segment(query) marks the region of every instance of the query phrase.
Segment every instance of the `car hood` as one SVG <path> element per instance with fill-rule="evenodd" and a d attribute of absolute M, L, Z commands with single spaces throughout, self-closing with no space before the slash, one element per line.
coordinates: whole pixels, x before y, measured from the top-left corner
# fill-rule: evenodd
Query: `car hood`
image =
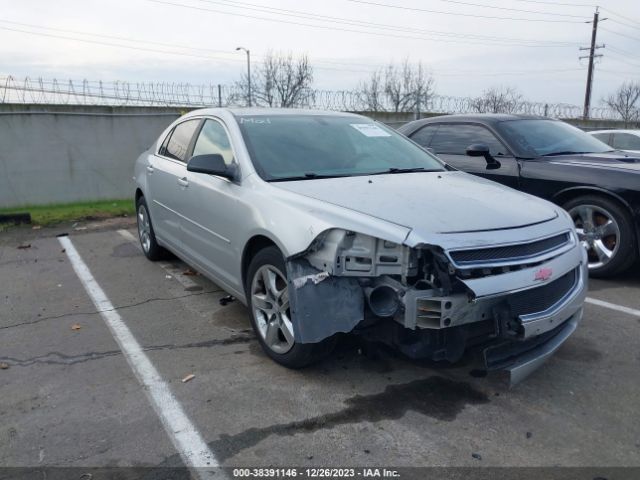
<path fill-rule="evenodd" d="M 412 229 L 419 233 L 452 233 L 495 230 L 516 228 L 548 221 L 558 216 L 555 206 L 548 202 L 490 181 L 461 172 L 426 172 L 415 173 L 349 177 L 272 183 L 275 187 L 355 211 Z"/>
<path fill-rule="evenodd" d="M 567 164 L 581 166 L 589 168 L 611 169 L 615 170 L 632 171 L 640 173 L 640 155 L 632 152 L 622 151 L 617 150 L 612 152 L 580 154 L 563 155 L 543 157 L 548 161 L 555 163 Z"/>

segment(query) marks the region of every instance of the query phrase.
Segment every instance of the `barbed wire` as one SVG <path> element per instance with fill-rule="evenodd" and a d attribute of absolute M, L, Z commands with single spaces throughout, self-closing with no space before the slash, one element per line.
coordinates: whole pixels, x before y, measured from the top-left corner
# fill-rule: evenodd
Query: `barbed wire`
<path fill-rule="evenodd" d="M 227 85 L 201 85 L 173 82 L 146 82 L 67 80 L 5 76 L 0 76 L 0 104 L 41 104 L 103 106 L 128 106 L 185 107 L 189 108 L 219 106 L 224 107 L 243 106 L 245 96 L 239 87 Z M 370 112 L 394 112 L 393 106 L 384 95 L 377 99 L 373 107 L 360 92 L 353 90 L 324 90 L 314 89 L 308 91 L 296 106 L 324 110 Z M 519 101 L 509 106 L 509 113 L 516 113 L 563 118 L 580 118 L 583 107 L 565 103 L 552 103 Z M 477 112 L 477 102 L 473 98 L 439 95 L 433 95 L 421 101 L 421 112 L 449 114 Z M 604 107 L 591 108 L 590 117 L 594 119 L 616 120 L 621 118 L 614 110 Z"/>

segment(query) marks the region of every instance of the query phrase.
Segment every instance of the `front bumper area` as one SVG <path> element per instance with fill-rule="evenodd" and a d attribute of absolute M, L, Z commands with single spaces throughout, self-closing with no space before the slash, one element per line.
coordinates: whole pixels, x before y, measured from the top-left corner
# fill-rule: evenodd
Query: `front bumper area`
<path fill-rule="evenodd" d="M 579 245 L 571 250 L 541 265 L 501 275 L 499 279 L 488 277 L 469 282 L 478 288 L 485 295 L 471 299 L 463 294 L 440 297 L 435 297 L 416 291 L 408 291 L 404 298 L 405 307 L 403 318 L 396 318 L 397 322 L 426 336 L 440 335 L 451 343 L 452 339 L 459 338 L 465 345 L 439 350 L 440 359 L 455 361 L 455 354 L 472 346 L 479 346 L 484 349 L 484 357 L 487 370 L 502 370 L 508 372 L 511 386 L 517 384 L 547 360 L 574 331 L 581 319 L 588 286 L 588 274 L 586 252 Z M 535 273 L 542 268 L 555 272 L 554 278 L 544 282 L 534 282 Z M 529 285 L 525 287 L 524 282 L 528 277 Z M 495 291 L 488 290 L 491 282 Z M 506 289 L 509 283 L 514 290 Z"/>
<path fill-rule="evenodd" d="M 484 352 L 485 367 L 490 371 L 505 371 L 509 377 L 509 384 L 513 386 L 519 383 L 536 370 L 552 356 L 576 329 L 583 316 L 583 308 L 579 308 L 568 320 L 555 329 L 544 334 L 525 344 L 519 345 L 511 343 L 489 347 Z"/>

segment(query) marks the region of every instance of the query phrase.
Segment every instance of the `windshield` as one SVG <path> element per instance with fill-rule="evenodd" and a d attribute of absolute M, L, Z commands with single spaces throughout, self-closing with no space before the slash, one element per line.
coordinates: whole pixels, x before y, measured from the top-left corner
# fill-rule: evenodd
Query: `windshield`
<path fill-rule="evenodd" d="M 290 180 L 391 173 L 401 173 L 445 170 L 444 165 L 433 156 L 391 129 L 365 118 L 324 115 L 253 115 L 249 116 L 238 116 L 238 122 L 255 167 L 260 176 L 267 181 Z"/>
<path fill-rule="evenodd" d="M 508 139 L 513 148 L 519 150 L 519 156 L 530 157 L 579 153 L 599 153 L 611 151 L 611 147 L 591 136 L 579 129 L 561 121 L 530 119 L 528 120 L 518 120 L 506 121 L 498 123 L 496 128 Z"/>

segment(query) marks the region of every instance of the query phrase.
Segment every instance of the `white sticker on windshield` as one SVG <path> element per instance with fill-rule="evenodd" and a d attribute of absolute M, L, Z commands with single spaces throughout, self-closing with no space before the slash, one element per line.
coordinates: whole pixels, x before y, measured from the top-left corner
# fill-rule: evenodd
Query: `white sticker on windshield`
<path fill-rule="evenodd" d="M 392 136 L 377 125 L 368 123 L 366 124 L 349 124 L 354 128 L 364 135 L 368 137 L 388 137 Z"/>

